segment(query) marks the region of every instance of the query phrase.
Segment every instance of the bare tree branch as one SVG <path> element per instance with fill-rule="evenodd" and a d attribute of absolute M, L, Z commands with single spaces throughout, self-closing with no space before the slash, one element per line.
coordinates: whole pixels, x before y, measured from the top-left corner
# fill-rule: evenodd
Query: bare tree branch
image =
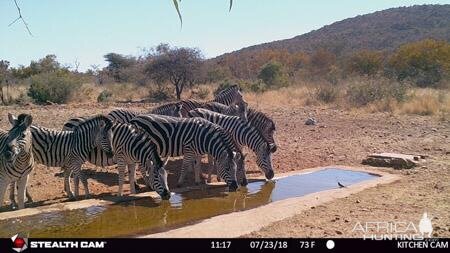
<path fill-rule="evenodd" d="M 17 2 L 17 0 L 14 0 L 14 2 L 16 6 L 18 13 L 19 16 L 13 21 L 8 25 L 9 27 L 15 23 L 19 20 L 22 20 L 23 24 L 24 24 L 28 32 L 32 37 L 33 35 L 30 30 L 27 23 L 24 19 L 22 15 L 21 10 Z"/>

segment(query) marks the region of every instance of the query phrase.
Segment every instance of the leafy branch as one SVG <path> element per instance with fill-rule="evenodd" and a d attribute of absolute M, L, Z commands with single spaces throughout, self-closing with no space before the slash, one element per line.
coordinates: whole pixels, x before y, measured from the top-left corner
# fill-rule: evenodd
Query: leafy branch
<path fill-rule="evenodd" d="M 173 0 L 173 3 L 178 15 L 178 18 L 179 16 L 181 27 L 183 23 L 182 17 L 179 6 L 179 3 L 181 3 L 181 0 Z M 233 0 L 230 0 L 229 5 L 229 11 L 231 11 L 233 4 Z"/>

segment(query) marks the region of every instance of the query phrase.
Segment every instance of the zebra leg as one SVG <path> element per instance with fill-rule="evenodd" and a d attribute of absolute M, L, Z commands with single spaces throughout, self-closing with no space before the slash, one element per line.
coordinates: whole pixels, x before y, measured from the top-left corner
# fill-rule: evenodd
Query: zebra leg
<path fill-rule="evenodd" d="M 214 162 L 214 158 L 209 154 L 208 155 L 208 177 L 207 182 L 210 183 L 211 183 L 212 179 L 212 173 L 214 170 L 215 166 Z"/>
<path fill-rule="evenodd" d="M 74 198 L 74 194 L 71 190 L 70 183 L 70 178 L 71 170 L 68 168 L 63 167 L 64 173 L 64 189 L 66 193 L 68 196 L 68 198 L 73 200 Z"/>
<path fill-rule="evenodd" d="M 183 183 L 185 178 L 186 172 L 189 168 L 193 166 L 196 159 L 196 155 L 191 149 L 187 148 L 184 152 L 184 156 L 182 166 L 180 173 L 180 176 L 177 185 L 177 187 L 180 187 Z"/>
<path fill-rule="evenodd" d="M 17 183 L 18 187 L 18 209 L 22 209 L 26 206 L 24 206 L 25 195 L 26 195 L 25 193 L 28 180 L 28 173 L 27 175 L 23 175 L 18 181 Z"/>
<path fill-rule="evenodd" d="M 117 159 L 118 175 L 119 173 L 118 181 L 119 187 L 118 192 L 118 196 L 122 196 L 123 192 L 123 185 L 125 174 L 126 169 L 126 164 L 123 157 L 119 157 L 118 155 Z"/>
<path fill-rule="evenodd" d="M 136 164 L 134 163 L 130 163 L 132 164 L 128 164 L 129 176 L 129 178 L 130 190 L 132 194 L 136 194 L 136 187 L 135 189 L 136 183 Z"/>
<path fill-rule="evenodd" d="M 195 159 L 194 168 L 195 180 L 195 184 L 198 185 L 200 184 L 201 180 L 200 176 L 201 172 L 201 161 L 202 157 L 201 155 L 197 155 Z"/>
<path fill-rule="evenodd" d="M 26 187 L 25 192 L 27 201 L 26 202 L 30 203 L 34 202 L 32 197 L 28 190 L 28 187 Z"/>
<path fill-rule="evenodd" d="M 15 198 L 16 183 L 15 182 L 11 182 L 10 185 L 10 193 L 9 198 L 11 205 L 12 208 L 14 209 L 18 207 L 17 203 L 15 199 Z"/>

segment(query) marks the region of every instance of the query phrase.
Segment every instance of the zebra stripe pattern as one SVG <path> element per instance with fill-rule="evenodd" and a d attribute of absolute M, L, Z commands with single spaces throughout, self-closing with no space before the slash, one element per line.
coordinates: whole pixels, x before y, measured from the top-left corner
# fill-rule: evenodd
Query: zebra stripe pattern
<path fill-rule="evenodd" d="M 245 103 L 243 99 L 243 95 L 242 94 L 239 86 L 237 85 L 233 85 L 219 92 L 211 102 L 217 102 L 226 105 L 238 104 Z"/>
<path fill-rule="evenodd" d="M 263 136 L 271 145 L 271 151 L 272 153 L 276 152 L 277 148 L 277 146 L 275 142 L 274 136 L 276 129 L 276 127 L 274 121 L 268 116 L 262 112 L 256 110 L 249 107 L 248 112 L 248 122 L 257 129 L 258 129 Z"/>
<path fill-rule="evenodd" d="M 196 109 L 189 112 L 189 117 L 200 117 L 220 126 L 230 133 L 236 143 L 241 146 L 247 146 L 256 154 L 257 164 L 264 173 L 267 179 L 272 179 L 274 175 L 272 164 L 271 153 L 272 145 L 261 134 L 258 130 L 248 123 L 243 121 L 238 117 L 225 115 L 203 109 Z"/>
<path fill-rule="evenodd" d="M 270 117 L 263 113 L 251 108 L 248 108 L 247 113 L 247 119 L 250 124 L 259 130 L 264 137 L 272 144 L 272 152 L 276 152 L 277 148 L 274 138 L 274 134 L 276 130 L 275 123 Z M 234 103 L 239 103 L 239 101 L 243 101 L 242 97 L 242 93 L 241 93 L 238 85 L 234 85 L 229 87 L 218 93 L 215 97 L 213 101 L 221 103 L 226 105 L 230 105 Z"/>
<path fill-rule="evenodd" d="M 27 182 L 29 174 L 34 167 L 34 161 L 32 151 L 32 136 L 29 128 L 32 122 L 32 116 L 27 114 L 20 114 L 17 118 L 10 114 L 8 114 L 9 120 L 13 127 L 7 132 L 0 130 L 0 205 L 2 207 L 4 195 L 8 186 L 10 185 L 14 188 L 16 181 L 18 186 L 18 209 L 24 208 L 24 202 Z M 15 205 L 14 192 L 12 189 L 12 205 Z"/>
<path fill-rule="evenodd" d="M 101 167 L 110 166 L 117 164 L 119 173 L 119 190 L 118 195 L 122 196 L 123 185 L 125 174 L 127 170 L 127 165 L 130 170 L 129 178 L 131 193 L 135 194 L 135 163 L 140 163 L 139 168 L 147 186 L 154 190 L 160 195 L 162 199 L 170 199 L 170 193 L 167 182 L 167 173 L 157 151 L 156 147 L 146 135 L 137 133 L 133 125 L 115 122 L 112 127 L 112 146 L 114 150 L 114 157 L 110 159 L 101 149 L 95 148 L 90 152 L 88 161 L 93 164 Z M 68 121 L 64 126 L 63 130 L 72 130 L 74 126 L 77 126 L 86 120 L 86 118 L 75 118 Z M 77 178 L 75 178 L 75 185 L 79 184 Z"/>
<path fill-rule="evenodd" d="M 120 109 L 122 108 L 112 110 L 108 115 L 108 116 L 112 121 L 117 122 L 124 123 L 128 123 L 135 117 L 142 114 L 154 114 L 170 116 L 175 117 L 182 117 L 181 112 L 181 106 L 183 105 L 179 105 L 173 106 L 173 105 L 169 103 L 170 104 L 165 104 L 157 107 L 153 109 L 146 113 L 142 113 L 135 111 L 124 109 Z"/>
<path fill-rule="evenodd" d="M 90 196 L 87 181 L 81 170 L 82 164 L 87 160 L 92 149 L 97 146 L 102 148 L 108 156 L 113 156 L 113 149 L 111 144 L 112 134 L 111 128 L 112 124 L 111 120 L 102 115 L 98 115 L 87 120 L 74 128 L 74 131 L 62 131 L 36 126 L 31 126 L 33 153 L 35 159 L 37 163 L 52 167 L 62 167 L 64 171 L 64 184 L 65 190 L 70 198 L 74 197 L 71 191 L 69 181 L 69 177 L 72 172 L 81 179 L 85 190 L 86 197 Z M 75 196 L 78 196 L 78 188 L 75 186 Z"/>
<path fill-rule="evenodd" d="M 227 133 L 220 127 L 210 122 L 200 118 L 179 118 L 157 115 L 141 115 L 134 118 L 131 123 L 135 125 L 149 135 L 151 139 L 156 146 L 161 157 L 171 157 L 184 155 L 184 158 L 180 177 L 178 181 L 179 185 L 183 183 L 186 168 L 193 166 L 197 156 L 204 154 L 208 154 L 212 155 L 218 165 L 218 174 L 224 179 L 228 186 L 230 191 L 236 191 L 237 187 L 236 176 L 236 164 L 234 159 L 241 155 L 236 153 L 227 141 Z"/>

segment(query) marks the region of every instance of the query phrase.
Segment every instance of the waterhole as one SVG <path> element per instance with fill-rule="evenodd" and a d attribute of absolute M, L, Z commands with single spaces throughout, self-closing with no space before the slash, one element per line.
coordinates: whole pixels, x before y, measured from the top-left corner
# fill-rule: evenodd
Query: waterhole
<path fill-rule="evenodd" d="M 68 211 L 52 212 L 0 221 L 0 237 L 9 237 L 20 232 L 22 236 L 33 237 L 125 237 L 165 231 L 197 222 L 217 215 L 241 211 L 258 207 L 273 202 L 331 189 L 339 188 L 338 182 L 342 185 L 346 186 L 378 177 L 369 173 L 333 168 L 328 168 L 310 173 L 294 175 L 267 182 L 260 181 L 251 183 L 246 187 L 241 187 L 237 192 L 227 193 L 225 187 L 196 190 L 173 195 L 169 201 L 164 201 L 147 198 L 105 206 L 95 206 L 87 208 Z"/>

